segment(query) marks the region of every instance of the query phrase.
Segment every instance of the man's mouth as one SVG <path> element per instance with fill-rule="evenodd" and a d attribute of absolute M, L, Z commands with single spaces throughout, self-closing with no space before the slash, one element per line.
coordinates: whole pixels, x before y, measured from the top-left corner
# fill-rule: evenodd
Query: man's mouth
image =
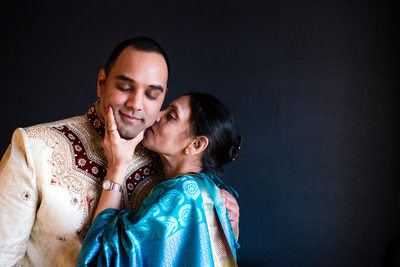
<path fill-rule="evenodd" d="M 134 115 L 129 115 L 124 113 L 123 114 L 120 110 L 119 113 L 123 121 L 131 123 L 134 123 L 142 121 L 143 119 Z"/>

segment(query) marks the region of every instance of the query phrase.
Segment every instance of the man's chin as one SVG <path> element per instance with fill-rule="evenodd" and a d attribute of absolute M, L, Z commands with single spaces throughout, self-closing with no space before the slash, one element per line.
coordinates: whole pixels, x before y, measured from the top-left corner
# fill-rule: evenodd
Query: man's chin
<path fill-rule="evenodd" d="M 141 131 L 142 131 L 144 130 L 141 130 L 137 131 L 134 132 L 134 131 L 129 132 L 125 131 L 119 131 L 120 137 L 126 140 L 130 140 L 135 138 Z"/>
<path fill-rule="evenodd" d="M 134 137 L 130 137 L 124 136 L 121 135 L 121 138 L 126 140 L 130 140 L 134 139 Z"/>

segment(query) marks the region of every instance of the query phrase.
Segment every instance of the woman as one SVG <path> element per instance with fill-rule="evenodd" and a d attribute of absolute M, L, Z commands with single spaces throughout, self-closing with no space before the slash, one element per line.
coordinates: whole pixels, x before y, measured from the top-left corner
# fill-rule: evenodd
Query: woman
<path fill-rule="evenodd" d="M 138 212 L 127 210 L 118 211 L 121 197 L 119 192 L 113 190 L 103 191 L 97 208 L 94 215 L 95 219 L 84 241 L 77 266 L 103 266 L 236 266 L 236 249 L 237 245 L 220 192 L 216 184 L 221 182 L 215 174 L 222 174 L 223 165 L 236 159 L 241 137 L 234 137 L 233 119 L 225 106 L 212 96 L 199 93 L 192 93 L 174 100 L 168 108 L 161 112 L 155 124 L 146 131 L 142 144 L 147 148 L 158 153 L 163 164 L 166 180 L 155 187 L 143 202 Z M 120 138 L 114 120 L 112 111 L 109 106 L 106 115 L 106 132 L 104 147 L 108 163 L 107 179 L 122 185 L 133 150 L 141 140 L 143 134 L 128 143 Z"/>

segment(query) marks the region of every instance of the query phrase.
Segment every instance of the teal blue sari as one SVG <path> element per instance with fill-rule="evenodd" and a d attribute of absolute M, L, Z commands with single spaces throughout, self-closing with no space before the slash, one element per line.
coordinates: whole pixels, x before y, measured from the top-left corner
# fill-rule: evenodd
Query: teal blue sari
<path fill-rule="evenodd" d="M 100 213 L 91 226 L 84 240 L 77 266 L 232 266 L 236 266 L 236 249 L 238 245 L 235 240 L 233 231 L 219 189 L 214 182 L 221 182 L 219 178 L 209 173 L 189 173 L 170 180 L 165 181 L 154 187 L 150 194 L 143 202 L 139 211 L 107 209 Z"/>

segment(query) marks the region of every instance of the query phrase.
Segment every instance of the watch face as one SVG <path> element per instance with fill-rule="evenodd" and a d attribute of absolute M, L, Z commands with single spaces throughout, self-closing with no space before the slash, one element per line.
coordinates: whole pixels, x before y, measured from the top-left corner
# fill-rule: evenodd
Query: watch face
<path fill-rule="evenodd" d="M 110 180 L 105 180 L 103 183 L 103 189 L 108 190 L 110 189 L 111 184 Z"/>

